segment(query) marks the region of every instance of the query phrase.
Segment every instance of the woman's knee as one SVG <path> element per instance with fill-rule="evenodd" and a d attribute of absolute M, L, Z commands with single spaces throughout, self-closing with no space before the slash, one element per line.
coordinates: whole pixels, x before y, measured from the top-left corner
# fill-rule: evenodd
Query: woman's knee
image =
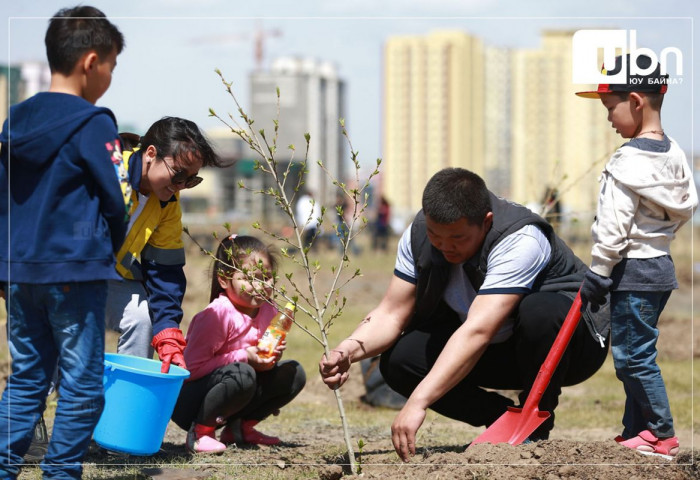
<path fill-rule="evenodd" d="M 144 306 L 130 310 L 126 310 L 120 324 L 120 329 L 123 331 L 137 331 L 144 332 L 146 331 L 150 332 L 152 328 L 152 322 L 146 302 L 142 302 Z"/>
<path fill-rule="evenodd" d="M 108 319 L 108 326 L 112 328 L 116 327 L 116 331 L 128 338 L 136 337 L 141 338 L 148 338 L 150 344 L 150 339 L 152 332 L 152 321 L 149 312 L 147 302 L 143 301 L 140 306 L 134 303 L 127 305 L 121 313 L 121 318 Z"/>

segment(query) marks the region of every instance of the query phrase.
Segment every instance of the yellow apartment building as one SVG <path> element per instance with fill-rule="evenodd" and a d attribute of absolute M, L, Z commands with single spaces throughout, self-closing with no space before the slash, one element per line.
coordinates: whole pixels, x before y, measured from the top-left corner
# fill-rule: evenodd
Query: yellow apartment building
<path fill-rule="evenodd" d="M 535 49 L 509 49 L 484 45 L 480 39 L 460 31 L 435 32 L 422 36 L 392 37 L 386 42 L 384 56 L 384 108 L 383 155 L 381 191 L 393 205 L 394 212 L 408 222 L 420 207 L 422 190 L 428 179 L 437 171 L 445 167 L 457 166 L 469 169 L 481 175 L 494 192 L 539 211 L 547 190 L 556 188 L 560 195 L 563 224 L 578 221 L 590 225 L 598 192 L 597 178 L 606 160 L 623 141 L 610 127 L 600 102 L 576 97 L 575 92 L 593 86 L 572 84 L 572 31 L 543 31 L 541 45 Z"/>
<path fill-rule="evenodd" d="M 382 192 L 393 206 L 393 215 L 409 220 L 420 207 L 423 187 L 434 173 L 445 167 L 460 166 L 480 173 L 484 171 L 483 62 L 483 47 L 480 40 L 464 32 L 443 31 L 421 36 L 392 37 L 386 42 L 384 54 L 384 116 L 382 182 Z"/>
<path fill-rule="evenodd" d="M 576 85 L 572 83 L 572 31 L 543 31 L 541 48 L 530 50 L 514 50 L 513 55 L 512 80 L 512 124 L 511 199 L 522 204 L 542 204 L 547 188 L 555 188 L 559 191 L 564 223 L 578 220 L 589 226 L 594 214 L 598 193 L 598 176 L 608 158 L 623 141 L 609 125 L 606 113 L 600 102 L 575 96 L 575 92 L 596 87 L 589 85 Z"/>

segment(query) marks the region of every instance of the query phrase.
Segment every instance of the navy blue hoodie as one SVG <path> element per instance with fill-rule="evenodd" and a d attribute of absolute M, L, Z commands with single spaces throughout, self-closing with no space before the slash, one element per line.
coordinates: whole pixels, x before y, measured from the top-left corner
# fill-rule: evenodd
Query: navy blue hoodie
<path fill-rule="evenodd" d="M 11 108 L 2 130 L 0 160 L 0 282 L 42 284 L 117 279 L 114 255 L 123 241 L 127 226 L 124 200 L 116 169 L 122 167 L 121 150 L 114 116 L 109 109 L 97 107 L 79 96 L 61 93 L 43 92 Z"/>

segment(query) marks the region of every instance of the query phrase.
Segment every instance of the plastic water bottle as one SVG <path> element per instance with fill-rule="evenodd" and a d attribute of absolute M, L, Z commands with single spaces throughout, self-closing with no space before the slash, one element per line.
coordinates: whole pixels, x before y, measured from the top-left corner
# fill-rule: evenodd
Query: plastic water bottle
<path fill-rule="evenodd" d="M 277 313 L 272 319 L 269 325 L 258 343 L 258 356 L 262 358 L 269 358 L 275 355 L 275 349 L 285 338 L 293 323 L 295 306 L 292 302 L 288 302 L 285 306 L 284 310 Z"/>

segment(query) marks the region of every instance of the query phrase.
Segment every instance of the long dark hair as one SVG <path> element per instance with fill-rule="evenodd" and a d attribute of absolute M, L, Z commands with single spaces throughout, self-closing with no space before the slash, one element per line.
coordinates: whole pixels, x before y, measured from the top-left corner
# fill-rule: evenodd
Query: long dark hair
<path fill-rule="evenodd" d="M 277 260 L 271 248 L 255 237 L 251 236 L 244 235 L 240 236 L 229 236 L 223 239 L 219 245 L 212 270 L 212 277 L 210 298 L 210 302 L 217 298 L 224 290 L 219 283 L 219 277 L 231 277 L 236 269 L 240 269 L 250 254 L 255 253 L 266 255 L 273 271 L 268 273 L 272 277 L 277 268 Z"/>
<path fill-rule="evenodd" d="M 171 156 L 177 161 L 192 154 L 201 160 L 204 167 L 210 166 L 223 167 L 220 159 L 207 139 L 194 122 L 177 117 L 164 117 L 152 124 L 141 140 L 141 148 L 144 152 L 151 144 L 155 147 L 160 158 Z"/>
<path fill-rule="evenodd" d="M 152 124 L 144 136 L 139 136 L 133 133 L 120 133 L 124 150 L 131 150 L 137 146 L 144 152 L 151 144 L 156 148 L 157 156 L 162 159 L 170 155 L 177 162 L 181 162 L 191 154 L 202 161 L 202 166 L 225 167 L 229 165 L 222 161 L 208 140 L 195 123 L 189 120 L 177 117 L 170 117 L 166 116 Z"/>
<path fill-rule="evenodd" d="M 64 75 L 70 75 L 79 59 L 87 52 L 92 50 L 96 51 L 101 61 L 115 49 L 117 54 L 121 53 L 125 45 L 124 37 L 117 27 L 107 20 L 105 14 L 97 8 L 89 6 L 76 6 L 78 7 L 61 9 L 50 19 L 48 28 L 45 36 L 45 43 L 48 62 L 52 73 L 60 73 Z"/>

